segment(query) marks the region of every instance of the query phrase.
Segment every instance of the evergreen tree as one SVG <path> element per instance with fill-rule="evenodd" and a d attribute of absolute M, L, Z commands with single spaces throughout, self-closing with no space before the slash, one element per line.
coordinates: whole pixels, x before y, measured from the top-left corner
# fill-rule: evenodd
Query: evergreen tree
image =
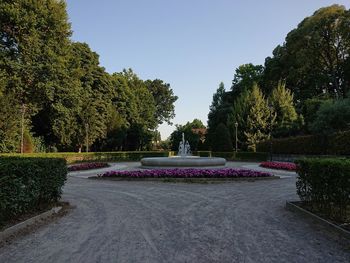
<path fill-rule="evenodd" d="M 242 92 L 238 98 L 236 98 L 232 106 L 232 111 L 229 116 L 227 122 L 226 126 L 227 126 L 232 137 L 232 138 L 235 137 L 236 131 L 236 122 L 238 126 L 237 128 L 238 148 L 243 149 L 247 148 L 246 147 L 246 137 L 244 132 L 247 130 L 247 120 L 249 112 L 249 108 L 250 106 L 249 101 L 250 91 L 245 90 L 247 91 Z"/>
<path fill-rule="evenodd" d="M 295 109 L 293 99 L 293 95 L 290 90 L 287 89 L 285 82 L 280 81 L 277 87 L 273 90 L 269 101 L 274 111 L 276 118 L 274 128 L 274 134 L 279 134 L 288 135 L 288 131 L 292 129 L 297 125 L 298 116 Z"/>
<path fill-rule="evenodd" d="M 270 110 L 268 104 L 263 95 L 261 91 L 257 85 L 255 85 L 252 90 L 249 94 L 248 98 L 249 108 L 246 125 L 248 127 L 244 133 L 246 137 L 248 148 L 253 151 L 256 151 L 256 144 L 259 142 L 269 138 L 269 131 L 271 123 L 275 119 L 271 119 L 274 115 Z"/>
<path fill-rule="evenodd" d="M 231 93 L 225 91 L 224 83 L 221 82 L 218 89 L 216 91 L 213 96 L 212 104 L 210 106 L 210 110 L 208 116 L 208 128 L 206 138 L 206 144 L 210 146 L 211 147 L 213 147 L 215 139 L 215 131 L 217 127 L 220 123 L 226 123 L 229 115 L 231 111 L 231 102 L 230 104 L 231 97 Z"/>
<path fill-rule="evenodd" d="M 230 152 L 234 149 L 233 148 L 231 137 L 228 129 L 225 124 L 221 123 L 216 127 L 215 134 L 215 139 L 216 137 L 215 143 L 212 147 L 212 150 L 216 152 Z"/>

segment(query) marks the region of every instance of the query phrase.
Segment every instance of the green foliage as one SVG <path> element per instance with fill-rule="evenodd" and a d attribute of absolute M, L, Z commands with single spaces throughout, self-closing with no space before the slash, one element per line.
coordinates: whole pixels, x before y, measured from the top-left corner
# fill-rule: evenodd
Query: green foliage
<path fill-rule="evenodd" d="M 16 152 L 20 148 L 21 130 L 20 122 L 21 118 L 21 112 L 20 107 L 17 100 L 13 94 L 0 94 L 0 152 Z"/>
<path fill-rule="evenodd" d="M 297 188 L 297 193 L 302 201 L 304 201 L 316 212 L 324 214 L 333 219 L 343 222 L 350 222 L 349 210 L 350 204 L 350 159 L 303 159 L 296 162 L 298 166 L 297 171 L 298 175 L 296 184 Z"/>
<path fill-rule="evenodd" d="M 349 33 L 350 13 L 344 6 L 336 5 L 318 9 L 312 16 L 306 18 L 299 24 L 297 28 L 288 33 L 285 43 L 274 50 L 272 58 L 267 58 L 265 62 L 265 85 L 274 85 L 281 79 L 285 79 L 288 87 L 290 87 L 295 96 L 296 101 L 302 102 L 307 99 L 326 93 L 333 97 L 345 97 L 349 90 L 349 83 L 347 74 L 348 70 L 348 59 L 350 52 L 350 35 Z"/>
<path fill-rule="evenodd" d="M 24 155 L 18 154 L 1 154 L 0 157 L 14 157 L 19 158 L 23 157 L 34 158 L 61 158 L 65 159 L 68 164 L 79 162 L 100 161 L 139 161 L 145 157 L 169 157 L 169 151 L 124 151 L 122 152 L 101 152 L 75 153 L 71 152 L 65 153 L 64 152 L 58 153 L 45 153 L 23 154 Z"/>
<path fill-rule="evenodd" d="M 196 151 L 198 150 L 198 146 L 200 143 L 201 136 L 193 131 L 193 129 L 201 129 L 205 128 L 205 127 L 202 122 L 198 119 L 194 119 L 192 122 L 188 122 L 184 125 L 176 125 L 176 129 L 170 136 L 171 151 L 177 151 L 179 146 L 180 141 L 182 140 L 182 133 L 184 133 L 185 137 L 185 138 L 189 143 L 192 151 Z"/>
<path fill-rule="evenodd" d="M 277 87 L 273 90 L 269 100 L 276 116 L 275 124 L 275 128 L 280 129 L 285 129 L 287 130 L 292 127 L 293 123 L 297 121 L 297 114 L 294 105 L 293 99 L 293 95 L 290 90 L 288 90 L 283 82 L 279 82 Z"/>
<path fill-rule="evenodd" d="M 235 136 L 236 132 L 236 129 L 235 124 L 237 123 L 238 125 L 237 130 L 238 144 L 238 148 L 243 149 L 247 148 L 246 147 L 246 136 L 243 132 L 247 130 L 247 120 L 249 112 L 249 98 L 250 92 L 246 91 L 245 91 L 237 98 L 235 100 L 233 104 L 232 111 L 229 115 L 228 118 L 227 122 L 227 126 L 229 129 L 231 136 Z"/>
<path fill-rule="evenodd" d="M 66 162 L 64 159 L 50 158 L 34 158 L 0 157 L 0 227 L 8 220 L 14 219 L 21 215 L 35 210 L 42 209 L 59 200 L 62 193 L 62 188 L 65 182 L 67 173 Z"/>
<path fill-rule="evenodd" d="M 177 99 L 169 85 L 158 79 L 145 81 L 141 80 L 131 69 L 110 75 L 99 64 L 99 56 L 84 43 L 75 43 L 70 40 L 71 31 L 66 10 L 66 3 L 62 0 L 35 0 L 0 1 L 0 105 L 7 104 L 0 110 L 1 117 L 8 118 L 7 124 L 0 123 L 0 152 L 15 152 L 18 148 L 18 124 L 13 120 L 18 120 L 18 105 L 26 105 L 25 124 L 30 133 L 43 139 L 48 149 L 81 151 L 84 146 L 99 150 L 104 149 L 145 149 L 150 147 L 151 137 L 157 125 L 174 117 L 174 103 Z"/>
<path fill-rule="evenodd" d="M 209 149 L 215 147 L 215 132 L 217 128 L 220 123 L 226 124 L 230 113 L 231 113 L 232 109 L 231 97 L 231 93 L 225 91 L 224 84 L 220 83 L 219 87 L 213 97 L 212 103 L 210 107 L 210 111 L 208 115 L 208 127 L 206 137 L 206 143 Z"/>
<path fill-rule="evenodd" d="M 346 131 L 327 135 L 329 136 L 321 135 L 312 135 L 292 137 L 275 139 L 272 140 L 273 149 L 273 153 L 278 154 L 294 154 L 317 155 L 350 155 L 350 131 Z M 257 146 L 257 150 L 264 152 L 269 152 L 270 146 L 270 141 L 269 140 L 261 142 Z"/>
<path fill-rule="evenodd" d="M 323 104 L 327 104 L 332 102 L 333 101 L 328 98 L 326 97 L 327 98 L 321 97 L 322 98 L 317 97 L 313 97 L 315 98 L 305 100 L 305 101 L 302 108 L 302 112 L 305 122 L 305 124 L 307 131 L 310 131 L 309 126 L 310 128 L 311 123 L 316 119 L 317 113 L 317 112 Z"/>
<path fill-rule="evenodd" d="M 230 134 L 227 127 L 222 123 L 220 123 L 217 127 L 215 131 L 215 137 L 216 139 L 212 146 L 212 150 L 218 152 L 228 152 L 233 150 L 232 142 L 230 136 Z"/>
<path fill-rule="evenodd" d="M 250 63 L 248 64 L 244 64 L 238 67 L 235 71 L 234 79 L 233 80 L 231 89 L 233 93 L 233 97 L 237 98 L 238 97 L 244 92 L 246 91 L 250 91 L 255 84 L 260 85 L 262 84 L 264 69 L 264 67 L 260 65 L 254 65 Z"/>
<path fill-rule="evenodd" d="M 246 124 L 247 128 L 244 132 L 248 145 L 248 149 L 249 149 L 255 152 L 256 150 L 256 144 L 265 139 L 269 138 L 269 128 L 271 124 L 272 113 L 271 113 L 267 103 L 261 91 L 257 85 L 255 85 L 252 90 L 249 94 L 248 98 L 249 108 Z"/>
<path fill-rule="evenodd" d="M 254 161 L 256 162 L 267 161 L 268 157 L 268 153 L 264 152 L 212 152 L 212 156 L 215 157 L 220 157 L 224 158 L 228 160 L 235 161 Z"/>
<path fill-rule="evenodd" d="M 174 95 L 173 91 L 168 83 L 164 83 L 162 80 L 157 79 L 153 80 L 148 80 L 144 82 L 147 88 L 151 93 L 155 102 L 156 108 L 155 116 L 157 120 L 157 124 L 161 124 L 166 121 L 168 124 L 172 124 L 170 120 L 175 117 L 175 109 L 174 104 L 178 98 L 178 97 Z"/>
<path fill-rule="evenodd" d="M 310 130 L 315 133 L 329 134 L 341 130 L 350 130 L 350 99 L 343 99 L 345 100 L 340 100 L 323 104 L 317 112 L 316 117 L 310 126 Z"/>

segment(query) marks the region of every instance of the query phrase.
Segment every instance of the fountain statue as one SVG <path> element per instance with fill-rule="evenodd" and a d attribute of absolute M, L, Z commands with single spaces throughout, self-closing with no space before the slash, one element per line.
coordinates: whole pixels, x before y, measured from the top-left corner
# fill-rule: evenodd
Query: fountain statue
<path fill-rule="evenodd" d="M 225 158 L 213 157 L 206 157 L 192 156 L 189 142 L 185 140 L 184 132 L 182 135 L 182 139 L 179 144 L 178 152 L 177 156 L 165 157 L 152 157 L 142 158 L 141 161 L 142 167 L 146 168 L 177 167 L 206 167 L 221 166 L 225 166 L 226 162 Z"/>
<path fill-rule="evenodd" d="M 183 157 L 188 156 L 192 156 L 189 143 L 190 142 L 186 141 L 185 142 L 184 133 L 182 133 L 182 141 L 180 141 L 178 150 L 178 154 L 176 155 Z"/>

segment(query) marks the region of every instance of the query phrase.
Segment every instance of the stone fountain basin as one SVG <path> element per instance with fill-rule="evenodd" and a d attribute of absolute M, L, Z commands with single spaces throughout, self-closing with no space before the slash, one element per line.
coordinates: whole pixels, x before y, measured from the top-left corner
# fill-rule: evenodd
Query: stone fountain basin
<path fill-rule="evenodd" d="M 184 157 L 178 156 L 174 156 L 176 157 L 153 157 L 145 158 L 141 159 L 141 163 L 143 167 L 200 167 L 221 166 L 225 166 L 226 162 L 227 161 L 223 158 L 215 157 L 208 157 L 188 156 Z"/>

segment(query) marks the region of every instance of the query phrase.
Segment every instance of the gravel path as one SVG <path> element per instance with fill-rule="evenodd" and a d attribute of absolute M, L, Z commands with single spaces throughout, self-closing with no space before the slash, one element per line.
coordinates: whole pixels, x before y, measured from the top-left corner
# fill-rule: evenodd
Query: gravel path
<path fill-rule="evenodd" d="M 85 262 L 260 262 L 350 262 L 350 250 L 307 220 L 284 209 L 285 201 L 298 199 L 295 193 L 295 176 L 289 176 L 282 179 L 251 182 L 239 182 L 216 184 L 186 184 L 180 183 L 99 181 L 70 176 L 64 190 L 64 200 L 77 207 L 66 216 L 56 222 L 43 227 L 33 233 L 23 237 L 0 249 L 0 262 Z M 128 164 L 129 169 L 133 169 L 133 165 Z M 248 165 L 235 163 L 230 165 Z"/>

